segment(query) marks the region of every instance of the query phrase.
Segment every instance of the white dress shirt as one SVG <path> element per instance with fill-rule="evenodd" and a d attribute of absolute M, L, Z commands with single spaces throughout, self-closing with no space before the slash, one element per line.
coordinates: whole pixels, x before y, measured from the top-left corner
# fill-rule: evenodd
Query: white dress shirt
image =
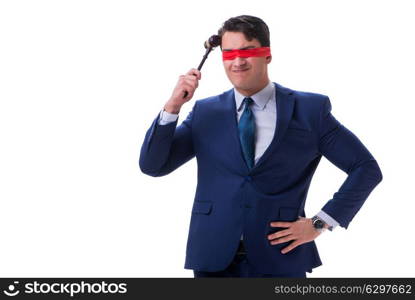
<path fill-rule="evenodd" d="M 271 143 L 273 139 L 276 126 L 277 115 L 276 96 L 275 85 L 270 81 L 265 88 L 249 97 L 253 99 L 254 103 L 251 107 L 255 120 L 255 135 L 256 139 L 255 144 L 255 163 L 257 163 L 260 158 Z M 237 110 L 237 116 L 238 122 L 244 110 L 243 103 L 245 96 L 240 93 L 234 88 L 235 101 Z M 165 125 L 176 121 L 178 117 L 178 114 L 171 114 L 163 110 L 160 112 L 159 125 Z M 316 215 L 334 229 L 339 223 L 322 210 Z"/>

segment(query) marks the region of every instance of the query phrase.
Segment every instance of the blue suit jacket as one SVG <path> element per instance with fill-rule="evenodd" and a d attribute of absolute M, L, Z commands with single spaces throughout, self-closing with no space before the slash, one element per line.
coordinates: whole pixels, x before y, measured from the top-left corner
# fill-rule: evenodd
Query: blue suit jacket
<path fill-rule="evenodd" d="M 269 226 L 272 221 L 295 221 L 298 216 L 305 216 L 304 208 L 309 185 L 322 155 L 349 175 L 341 187 L 322 209 L 346 228 L 376 185 L 383 179 L 380 168 L 372 155 L 355 135 L 337 121 L 331 113 L 331 105 L 328 97 L 318 94 L 295 91 L 274 83 L 276 88 L 277 116 L 276 130 L 272 142 L 253 169 L 249 170 L 243 158 L 238 133 L 236 110 L 233 88 L 219 95 L 196 101 L 192 110 L 185 121 L 176 128 L 177 121 L 166 125 L 158 125 L 158 115 L 146 134 L 141 150 L 139 164 L 143 173 L 153 176 L 165 176 L 194 157 L 198 160 L 198 182 L 192 210 L 186 254 L 185 268 L 212 272 L 225 269 L 232 261 L 243 233 L 248 260 L 258 272 L 267 273 L 300 270 L 309 271 L 322 264 L 315 244 L 311 242 L 299 246 L 285 255 L 279 252 L 291 242 L 271 246 L 266 235 L 279 230 Z"/>

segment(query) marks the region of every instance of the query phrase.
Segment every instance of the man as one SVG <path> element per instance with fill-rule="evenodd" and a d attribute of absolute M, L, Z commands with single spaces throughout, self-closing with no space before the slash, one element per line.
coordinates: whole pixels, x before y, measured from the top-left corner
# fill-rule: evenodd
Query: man
<path fill-rule="evenodd" d="M 196 101 L 192 110 L 185 121 L 176 128 L 178 115 L 183 104 L 192 98 L 201 76 L 199 70 L 193 69 L 181 76 L 170 98 L 147 132 L 141 151 L 139 164 L 143 173 L 153 176 L 164 176 L 196 156 L 198 165 L 198 183 L 193 206 L 187 246 L 185 268 L 194 270 L 194 277 L 304 277 L 321 263 L 314 240 L 326 229 L 332 229 L 338 225 L 346 228 L 376 185 L 383 179 L 377 162 L 356 136 L 337 121 L 331 113 L 331 105 L 328 96 L 291 90 L 269 80 L 267 68 L 271 60 L 268 26 L 260 18 L 244 15 L 227 20 L 219 30 L 225 71 L 234 88 L 219 95 Z M 342 186 L 313 218 L 305 218 L 304 208 L 308 189 L 313 175 L 322 155 L 349 175 Z"/>

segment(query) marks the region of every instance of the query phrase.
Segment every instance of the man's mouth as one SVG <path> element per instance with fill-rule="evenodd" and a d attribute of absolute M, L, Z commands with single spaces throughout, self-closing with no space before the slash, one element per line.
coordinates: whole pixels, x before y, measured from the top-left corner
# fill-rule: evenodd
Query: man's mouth
<path fill-rule="evenodd" d="M 241 73 L 246 71 L 250 69 L 241 69 L 239 70 L 233 70 L 233 72 L 237 73 Z"/>

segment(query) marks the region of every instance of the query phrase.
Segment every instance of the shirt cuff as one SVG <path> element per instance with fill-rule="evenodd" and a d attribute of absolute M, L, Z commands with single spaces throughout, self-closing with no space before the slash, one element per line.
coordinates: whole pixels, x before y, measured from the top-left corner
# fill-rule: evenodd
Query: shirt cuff
<path fill-rule="evenodd" d="M 160 116 L 158 124 L 161 125 L 166 125 L 170 123 L 175 122 L 178 118 L 179 115 L 177 114 L 173 114 L 168 112 L 163 109 L 162 109 L 160 113 Z"/>
<path fill-rule="evenodd" d="M 322 210 L 317 214 L 317 216 L 331 227 L 330 231 L 331 230 L 333 230 L 337 225 L 338 227 L 339 223 L 329 215 Z"/>

